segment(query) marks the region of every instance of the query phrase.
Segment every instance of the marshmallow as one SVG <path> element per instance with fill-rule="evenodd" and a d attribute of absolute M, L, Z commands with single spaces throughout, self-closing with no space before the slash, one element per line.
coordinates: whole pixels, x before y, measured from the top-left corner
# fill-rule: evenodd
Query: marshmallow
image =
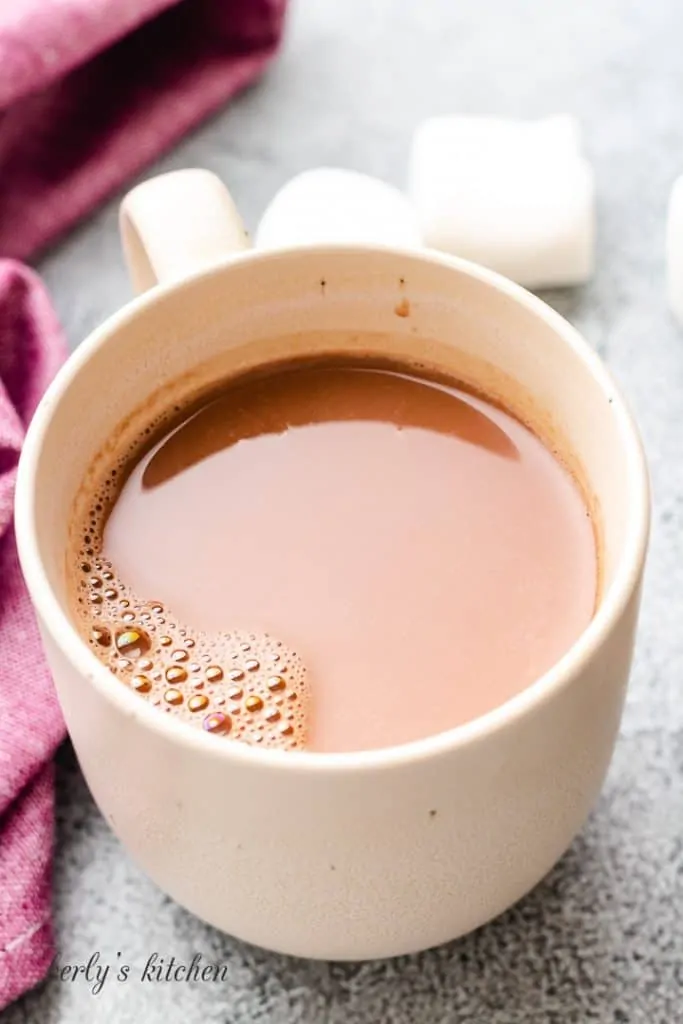
<path fill-rule="evenodd" d="M 412 248 L 422 245 L 415 212 L 406 198 L 398 189 L 370 176 L 348 170 L 321 167 L 304 172 L 289 181 L 273 198 L 262 217 L 255 235 L 255 246 L 266 249 L 330 243 L 375 244 Z"/>
<path fill-rule="evenodd" d="M 675 181 L 672 189 L 668 208 L 667 229 L 667 283 L 669 303 L 674 314 L 683 327 L 683 175 Z"/>
<path fill-rule="evenodd" d="M 481 263 L 530 288 L 583 283 L 593 272 L 595 223 L 593 170 L 580 153 L 580 127 L 574 118 L 562 115 L 533 122 L 469 117 L 446 117 L 427 119 L 415 133 L 411 151 L 408 193 L 416 208 L 425 245 Z"/>

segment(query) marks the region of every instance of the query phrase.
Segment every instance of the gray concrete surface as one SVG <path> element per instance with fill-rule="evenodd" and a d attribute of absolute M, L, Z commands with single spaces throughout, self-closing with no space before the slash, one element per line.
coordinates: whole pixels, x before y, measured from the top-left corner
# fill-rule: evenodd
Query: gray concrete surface
<path fill-rule="evenodd" d="M 159 166 L 204 165 L 225 176 L 251 227 L 271 194 L 290 174 L 322 161 L 356 168 L 402 183 L 411 130 L 424 115 L 451 111 L 527 116 L 569 111 L 581 117 L 599 188 L 599 269 L 590 287 L 548 297 L 602 352 L 623 384 L 641 424 L 650 458 L 655 497 L 654 529 L 637 658 L 618 748 L 603 797 L 582 834 L 546 882 L 503 917 L 464 940 L 413 958 L 353 965 L 298 962 L 247 947 L 207 927 L 163 896 L 128 859 L 94 807 L 68 746 L 59 755 L 55 906 L 60 963 L 83 963 L 96 950 L 107 963 L 126 962 L 133 968 L 128 983 L 109 982 L 94 996 L 83 980 L 69 984 L 51 979 L 3 1015 L 3 1024 L 157 1024 L 180 1021 L 231 1024 L 576 1024 L 592 1021 L 632 1024 L 675 1024 L 683 1019 L 683 539 L 683 334 L 665 309 L 663 247 L 666 201 L 672 180 L 683 171 L 683 7 L 675 0 L 330 0 L 295 0 L 283 57 L 262 83 L 191 137 Z M 116 203 L 109 204 L 40 262 L 73 345 L 128 296 L 116 232 Z M 228 967 L 223 984 L 143 983 L 138 976 L 153 951 L 187 962 L 196 951 Z"/>

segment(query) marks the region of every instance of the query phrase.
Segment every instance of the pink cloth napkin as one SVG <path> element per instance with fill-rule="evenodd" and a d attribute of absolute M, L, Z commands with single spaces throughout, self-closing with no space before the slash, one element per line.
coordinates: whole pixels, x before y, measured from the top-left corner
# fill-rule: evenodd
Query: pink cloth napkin
<path fill-rule="evenodd" d="M 0 259 L 0 1008 L 42 978 L 52 958 L 49 873 L 52 853 L 52 756 L 65 731 L 52 684 L 43 659 L 37 627 L 18 564 L 12 520 L 16 469 L 26 427 L 42 393 L 65 354 L 63 338 L 46 293 L 37 277 L 21 264 Z"/>
<path fill-rule="evenodd" d="M 47 243 L 183 135 L 193 125 L 257 76 L 276 50 L 282 27 L 286 0 L 13 0 L 0 4 L 0 254 L 24 258 Z"/>
<path fill-rule="evenodd" d="M 0 257 L 24 258 L 50 241 L 169 146 L 201 118 L 255 78 L 275 51 L 281 32 L 285 0 L 16 0 L 0 6 Z M 44 289 L 34 272 L 11 259 L 0 259 L 0 1009 L 42 979 L 54 958 L 50 905 L 53 817 L 53 752 L 65 734 L 63 722 L 41 650 L 36 624 L 18 564 L 11 516 L 16 469 L 25 429 L 43 391 L 65 354 L 64 340 Z"/>

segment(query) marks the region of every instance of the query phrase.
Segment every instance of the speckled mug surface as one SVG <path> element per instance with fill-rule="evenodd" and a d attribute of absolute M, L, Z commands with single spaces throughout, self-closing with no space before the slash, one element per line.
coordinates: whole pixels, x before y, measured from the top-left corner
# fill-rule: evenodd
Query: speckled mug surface
<path fill-rule="evenodd" d="M 647 472 L 638 433 L 607 370 L 574 329 L 540 300 L 492 272 L 447 256 L 368 247 L 328 246 L 270 253 L 248 252 L 241 224 L 227 193 L 211 174 L 191 171 L 164 176 L 138 187 L 124 203 L 123 226 L 133 281 L 142 294 L 93 333 L 67 362 L 35 415 L 23 453 L 17 491 L 17 526 L 20 555 L 71 737 L 95 800 L 121 841 L 158 885 L 194 913 L 231 934 L 275 951 L 332 959 L 363 959 L 425 949 L 471 930 L 509 906 L 538 882 L 566 849 L 596 799 L 612 754 L 628 679 L 648 535 L 649 503 Z M 67 616 L 64 554 L 73 498 L 94 455 L 124 418 L 144 405 L 181 399 L 228 372 L 279 358 L 278 340 L 304 330 L 310 340 L 311 329 L 374 332 L 391 340 L 390 356 L 420 355 L 460 379 L 489 391 L 513 385 L 540 405 L 570 446 L 596 504 L 601 528 L 602 595 L 593 621 L 570 651 L 536 683 L 487 715 L 448 732 L 399 747 L 349 754 L 284 753 L 213 740 L 157 713 L 115 679 L 84 644 Z M 405 299 L 410 316 L 395 313 Z"/>

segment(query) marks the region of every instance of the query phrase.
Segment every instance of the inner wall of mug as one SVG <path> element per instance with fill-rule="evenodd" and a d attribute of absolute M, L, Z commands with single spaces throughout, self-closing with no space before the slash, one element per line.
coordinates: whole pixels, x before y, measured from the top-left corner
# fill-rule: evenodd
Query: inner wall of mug
<path fill-rule="evenodd" d="M 166 292 L 159 290 L 125 310 L 97 332 L 80 354 L 53 411 L 37 464 L 36 524 L 41 559 L 57 598 L 66 604 L 65 560 L 73 506 L 96 456 L 105 459 L 169 406 L 184 402 L 234 372 L 281 359 L 325 354 L 334 330 L 336 352 L 340 331 L 348 332 L 343 343 L 348 351 L 367 352 L 367 331 L 373 334 L 373 355 L 394 357 L 448 374 L 505 405 L 529 424 L 566 459 L 582 484 L 599 526 L 602 595 L 610 587 L 628 535 L 629 517 L 635 515 L 633 458 L 625 437 L 625 415 L 600 367 L 590 364 L 582 350 L 531 307 L 516 300 L 515 289 L 500 290 L 489 282 L 443 260 L 383 252 L 301 251 L 242 259 Z"/>

